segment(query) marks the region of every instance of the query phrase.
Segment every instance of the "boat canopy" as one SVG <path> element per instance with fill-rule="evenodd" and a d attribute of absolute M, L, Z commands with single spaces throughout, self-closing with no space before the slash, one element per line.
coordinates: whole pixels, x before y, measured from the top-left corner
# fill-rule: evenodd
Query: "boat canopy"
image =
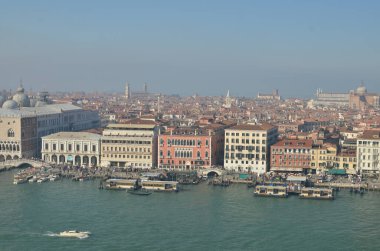
<path fill-rule="evenodd" d="M 344 169 L 330 169 L 328 172 L 329 175 L 346 175 L 346 170 Z"/>

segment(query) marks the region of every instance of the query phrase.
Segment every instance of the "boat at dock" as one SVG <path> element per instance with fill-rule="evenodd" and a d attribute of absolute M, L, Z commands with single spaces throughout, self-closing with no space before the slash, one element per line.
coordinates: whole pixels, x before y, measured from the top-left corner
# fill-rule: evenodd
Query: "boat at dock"
<path fill-rule="evenodd" d="M 19 173 L 15 175 L 14 174 L 14 179 L 13 184 L 22 184 L 28 182 L 31 178 L 32 180 L 33 176 L 28 174 L 23 173 Z"/>
<path fill-rule="evenodd" d="M 49 178 L 45 176 L 42 176 L 38 178 L 37 183 L 41 183 L 49 181 Z"/>
<path fill-rule="evenodd" d="M 150 191 L 165 192 L 177 192 L 179 188 L 178 187 L 178 182 L 172 181 L 167 181 L 145 180 L 141 180 L 140 183 L 141 187 Z M 134 188 L 136 183 L 136 179 L 108 179 L 105 183 L 105 189 L 112 190 L 123 190 L 132 189 Z"/>
<path fill-rule="evenodd" d="M 143 188 L 138 189 L 130 188 L 132 189 L 127 189 L 127 192 L 131 194 L 137 195 L 141 195 L 146 196 L 152 194 L 152 192 L 148 190 Z"/>
<path fill-rule="evenodd" d="M 271 197 L 286 198 L 288 197 L 287 188 L 288 187 L 282 186 L 274 186 L 258 185 L 260 186 L 256 186 L 254 193 L 255 196 L 264 197 Z"/>
<path fill-rule="evenodd" d="M 334 198 L 334 196 L 333 189 L 325 188 L 312 188 L 308 187 L 310 188 L 302 188 L 300 193 L 299 196 L 300 199 L 312 199 L 329 200 L 333 200 Z"/>

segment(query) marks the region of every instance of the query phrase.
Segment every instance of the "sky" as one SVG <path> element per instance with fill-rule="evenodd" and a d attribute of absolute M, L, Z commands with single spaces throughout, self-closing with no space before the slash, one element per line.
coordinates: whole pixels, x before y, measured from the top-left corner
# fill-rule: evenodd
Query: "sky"
<path fill-rule="evenodd" d="M 380 1 L 334 0 L 261 0 L 145 0 L 103 1 L 91 0 L 61 1 L 55 0 L 39 1 L 0 0 L 0 89 L 16 89 L 21 79 L 26 90 L 123 92 L 126 80 L 134 91 L 142 91 L 144 83 L 148 84 L 149 91 L 168 94 L 191 95 L 197 93 L 201 95 L 226 95 L 228 88 L 232 96 L 255 97 L 258 92 L 269 93 L 276 88 L 284 97 L 312 97 L 318 87 L 327 92 L 346 92 L 357 87 L 362 80 L 370 92 L 380 92 L 380 77 L 379 73 L 380 59 Z"/>

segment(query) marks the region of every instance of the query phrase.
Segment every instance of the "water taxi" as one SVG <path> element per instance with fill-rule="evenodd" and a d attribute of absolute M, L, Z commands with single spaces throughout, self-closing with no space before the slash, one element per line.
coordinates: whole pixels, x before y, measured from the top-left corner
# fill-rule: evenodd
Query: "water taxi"
<path fill-rule="evenodd" d="M 87 238 L 89 236 L 90 232 L 82 232 L 75 230 L 71 230 L 67 231 L 64 231 L 59 233 L 58 236 L 61 237 L 66 237 L 83 238 Z"/>
<path fill-rule="evenodd" d="M 288 197 L 287 188 L 288 187 L 282 186 L 272 186 L 258 185 L 260 186 L 256 186 L 254 193 L 255 196 L 269 197 L 273 197 L 286 198 Z"/>
<path fill-rule="evenodd" d="M 301 191 L 300 195 L 299 193 L 299 198 L 304 199 L 314 199 L 329 200 L 333 200 L 334 198 L 333 189 L 323 188 L 302 188 Z"/>

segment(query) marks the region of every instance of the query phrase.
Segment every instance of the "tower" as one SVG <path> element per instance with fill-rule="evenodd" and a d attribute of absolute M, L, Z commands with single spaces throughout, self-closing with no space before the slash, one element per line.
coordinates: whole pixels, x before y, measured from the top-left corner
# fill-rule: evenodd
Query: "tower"
<path fill-rule="evenodd" d="M 231 101 L 231 99 L 229 90 L 228 90 L 225 100 L 225 108 L 231 108 L 232 99 Z"/>
<path fill-rule="evenodd" d="M 147 93 L 148 93 L 148 86 L 146 82 L 144 85 L 144 92 Z"/>
<path fill-rule="evenodd" d="M 125 91 L 125 96 L 126 100 L 128 100 L 131 98 L 130 95 L 131 97 L 130 93 L 130 89 L 129 84 L 130 83 L 126 82 Z"/>

